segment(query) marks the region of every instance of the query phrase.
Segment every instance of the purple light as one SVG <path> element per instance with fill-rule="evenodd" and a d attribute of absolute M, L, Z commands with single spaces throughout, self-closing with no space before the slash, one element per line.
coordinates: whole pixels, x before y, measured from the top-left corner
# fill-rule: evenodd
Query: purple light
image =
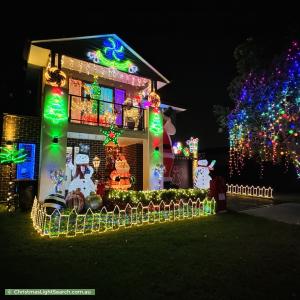
<path fill-rule="evenodd" d="M 124 103 L 125 99 L 125 90 L 117 89 L 115 89 L 115 102 L 116 120 L 116 125 L 122 125 L 122 104 Z"/>

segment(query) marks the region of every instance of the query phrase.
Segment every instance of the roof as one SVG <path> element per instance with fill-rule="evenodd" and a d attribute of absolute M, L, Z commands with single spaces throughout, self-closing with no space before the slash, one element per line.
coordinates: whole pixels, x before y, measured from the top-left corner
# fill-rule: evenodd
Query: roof
<path fill-rule="evenodd" d="M 135 75 L 144 77 L 158 82 L 158 88 L 159 88 L 171 82 L 151 65 L 119 37 L 115 34 L 106 34 L 102 35 L 80 37 L 53 39 L 32 41 L 32 44 L 42 48 L 45 48 L 57 53 L 85 61 L 103 65 L 106 60 L 108 64 L 113 61 L 120 62 L 121 64 L 129 62 L 130 70 L 128 64 L 125 73 L 128 69 L 130 73 L 134 73 Z M 100 61 L 98 55 L 102 55 Z M 119 65 L 115 64 L 116 68 L 118 69 Z M 119 69 L 120 71 L 124 71 L 124 69 Z"/>

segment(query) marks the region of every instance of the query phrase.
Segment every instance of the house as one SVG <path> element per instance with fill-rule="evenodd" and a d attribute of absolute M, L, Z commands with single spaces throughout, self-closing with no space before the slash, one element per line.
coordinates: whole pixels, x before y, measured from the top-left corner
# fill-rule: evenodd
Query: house
<path fill-rule="evenodd" d="M 18 165 L 14 171 L 18 180 L 37 180 L 37 192 L 39 200 L 43 201 L 49 194 L 60 193 L 64 195 L 78 188 L 86 195 L 91 191 L 102 187 L 118 189 L 154 190 L 163 188 L 164 180 L 164 165 L 163 138 L 165 117 L 163 112 L 171 106 L 160 103 L 157 91 L 170 81 L 115 34 L 93 36 L 32 41 L 28 59 L 28 74 L 35 74 L 37 89 L 41 92 L 32 103 L 38 103 L 40 115 L 33 117 L 4 114 L 2 144 L 11 143 L 25 149 L 28 155 L 26 162 Z M 1 169 L 0 193 L 2 197 L 7 192 L 8 174 L 7 167 Z M 185 110 L 172 106 L 173 110 L 180 112 Z M 168 159 L 173 156 L 169 152 Z"/>

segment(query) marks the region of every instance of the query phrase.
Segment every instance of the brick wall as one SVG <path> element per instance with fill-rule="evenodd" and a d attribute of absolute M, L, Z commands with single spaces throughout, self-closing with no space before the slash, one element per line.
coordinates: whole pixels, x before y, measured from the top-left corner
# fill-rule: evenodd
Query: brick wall
<path fill-rule="evenodd" d="M 135 144 L 124 147 L 122 147 L 122 152 L 125 156 L 129 165 L 130 165 L 130 174 L 136 178 L 136 183 L 134 187 L 132 188 L 135 190 L 142 190 L 143 188 L 143 145 L 141 144 Z"/>
<path fill-rule="evenodd" d="M 3 117 L 3 131 L 1 143 L 3 147 L 7 141 L 11 141 L 15 143 L 32 143 L 36 144 L 35 163 L 35 172 L 34 176 L 36 180 L 38 178 L 39 162 L 39 153 L 40 131 L 41 121 L 40 117 L 27 116 L 13 115 L 5 114 Z M 1 165 L 0 168 L 0 201 L 6 200 L 8 190 L 9 174 L 9 166 Z M 13 173 L 15 177 L 16 171 L 16 166 L 12 169 L 15 171 Z M 35 189 L 34 193 L 38 192 Z"/>

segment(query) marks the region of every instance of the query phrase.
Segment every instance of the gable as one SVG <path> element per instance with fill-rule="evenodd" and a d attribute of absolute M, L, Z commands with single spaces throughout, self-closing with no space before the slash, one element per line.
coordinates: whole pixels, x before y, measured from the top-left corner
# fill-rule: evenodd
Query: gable
<path fill-rule="evenodd" d="M 37 41 L 33 41 L 32 44 L 42 48 L 48 49 L 54 52 L 74 58 L 106 67 L 113 67 L 123 72 L 147 78 L 158 82 L 158 88 L 169 83 L 169 80 L 166 78 L 158 71 L 146 61 L 127 44 L 115 34 L 110 34 L 108 35 L 103 35 L 88 37 L 84 37 L 60 39 Z"/>

